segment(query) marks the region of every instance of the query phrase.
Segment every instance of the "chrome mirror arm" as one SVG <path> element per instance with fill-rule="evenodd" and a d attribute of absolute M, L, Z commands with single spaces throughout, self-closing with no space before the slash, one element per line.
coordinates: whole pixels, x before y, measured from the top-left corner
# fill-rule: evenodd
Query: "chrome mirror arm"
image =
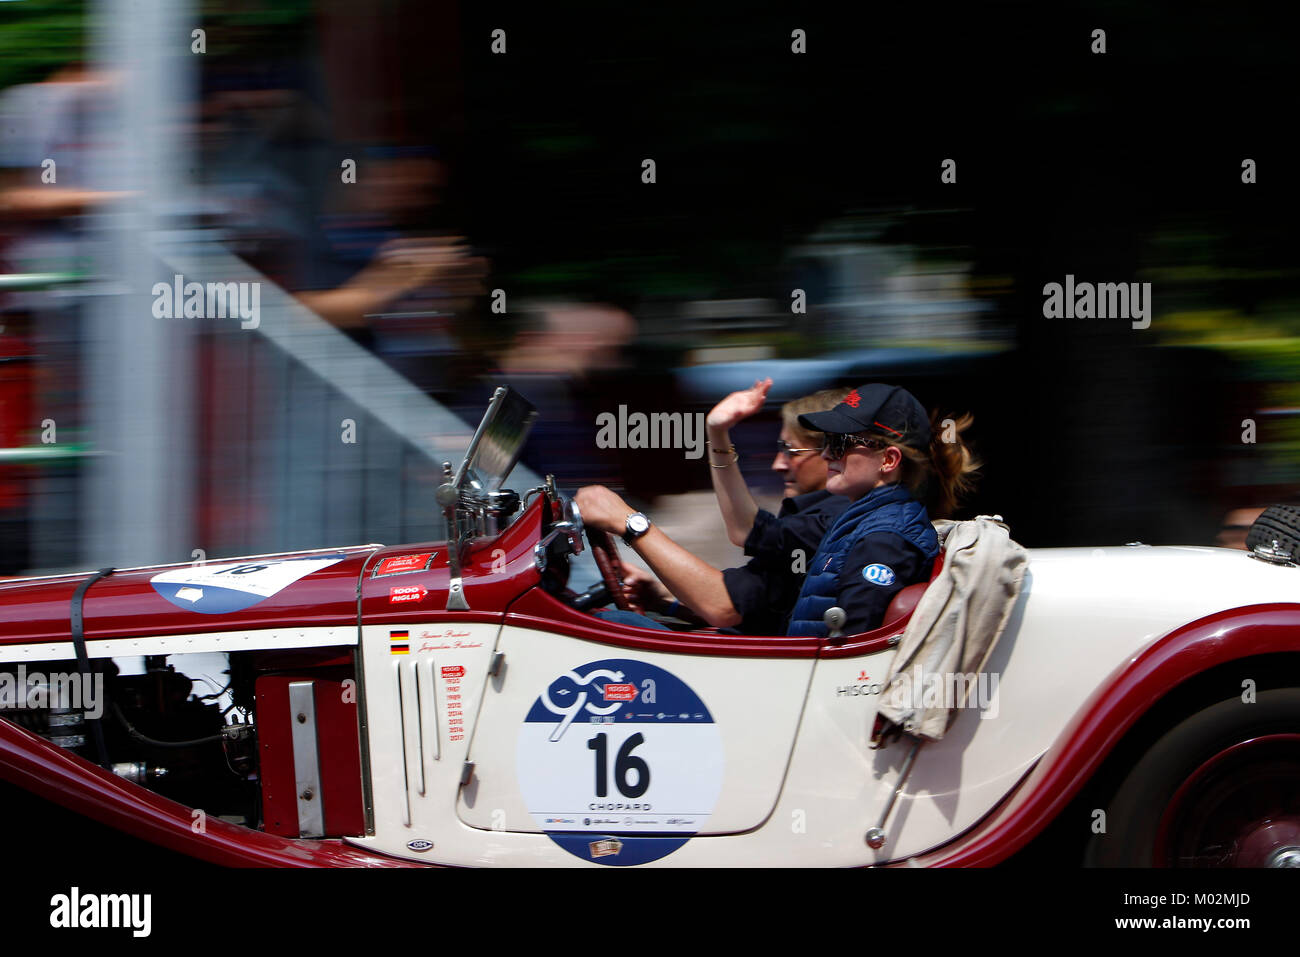
<path fill-rule="evenodd" d="M 462 537 L 458 511 L 460 495 L 454 482 L 450 462 L 443 462 L 444 483 L 437 489 L 435 497 L 437 502 L 442 508 L 447 523 L 448 547 L 449 585 L 446 610 L 470 610 L 464 592 L 462 577 L 461 558 Z"/>

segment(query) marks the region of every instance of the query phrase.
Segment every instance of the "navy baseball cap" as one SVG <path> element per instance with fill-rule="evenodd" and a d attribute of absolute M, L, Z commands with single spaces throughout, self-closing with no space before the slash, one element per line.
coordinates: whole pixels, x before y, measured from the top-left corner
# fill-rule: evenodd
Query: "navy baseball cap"
<path fill-rule="evenodd" d="M 874 433 L 895 442 L 925 451 L 929 448 L 931 437 L 928 415 L 917 399 L 909 392 L 901 387 L 877 383 L 872 383 L 855 388 L 832 410 L 799 415 L 798 422 L 805 429 L 827 433 Z"/>

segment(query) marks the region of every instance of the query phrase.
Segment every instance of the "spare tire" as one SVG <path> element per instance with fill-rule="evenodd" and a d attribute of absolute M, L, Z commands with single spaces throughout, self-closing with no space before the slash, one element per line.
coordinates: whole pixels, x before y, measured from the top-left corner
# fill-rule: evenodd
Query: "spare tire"
<path fill-rule="evenodd" d="M 1247 550 L 1252 551 L 1259 545 L 1270 547 L 1277 541 L 1279 549 L 1290 554 L 1292 559 L 1300 563 L 1300 506 L 1292 505 L 1273 505 L 1266 509 L 1253 524 L 1247 536 L 1246 545 Z"/>

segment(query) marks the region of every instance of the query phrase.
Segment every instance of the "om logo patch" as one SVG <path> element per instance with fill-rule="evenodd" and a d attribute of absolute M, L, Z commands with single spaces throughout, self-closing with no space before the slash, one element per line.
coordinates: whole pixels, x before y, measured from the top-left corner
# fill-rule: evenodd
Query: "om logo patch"
<path fill-rule="evenodd" d="M 887 565 L 876 563 L 864 567 L 863 576 L 866 581 L 883 586 L 893 585 L 896 578 L 895 572 Z"/>

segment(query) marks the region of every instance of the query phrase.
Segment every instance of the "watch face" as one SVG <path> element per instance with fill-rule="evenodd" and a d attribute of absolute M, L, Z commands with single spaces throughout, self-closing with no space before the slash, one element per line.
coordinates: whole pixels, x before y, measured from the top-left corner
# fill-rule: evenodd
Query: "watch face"
<path fill-rule="evenodd" d="M 650 523 L 646 516 L 640 513 L 629 516 L 626 522 L 627 527 L 632 533 L 641 534 L 648 530 Z"/>

